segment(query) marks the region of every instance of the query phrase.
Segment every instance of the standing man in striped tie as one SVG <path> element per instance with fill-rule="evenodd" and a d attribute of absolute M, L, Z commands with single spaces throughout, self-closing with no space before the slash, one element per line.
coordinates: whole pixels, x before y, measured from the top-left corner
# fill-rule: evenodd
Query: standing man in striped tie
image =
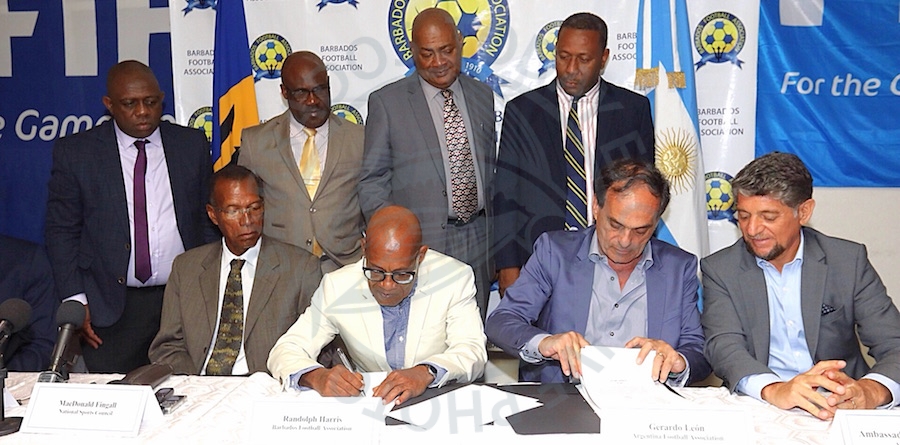
<path fill-rule="evenodd" d="M 532 252 L 533 244 L 540 234 L 552 230 L 582 230 L 595 223 L 589 208 L 593 195 L 591 184 L 596 172 L 618 158 L 632 158 L 654 162 L 654 138 L 649 101 L 642 96 L 604 81 L 600 75 L 608 60 L 607 27 L 602 19 L 590 13 L 577 13 L 567 18 L 560 27 L 556 44 L 556 79 L 548 85 L 525 93 L 507 103 L 501 136 L 496 175 L 493 189 L 495 260 L 498 271 L 501 295 L 517 278 L 521 268 Z"/>
<path fill-rule="evenodd" d="M 393 204 L 401 205 L 412 211 L 421 222 L 423 242 L 433 249 L 453 257 L 471 266 L 474 271 L 477 291 L 476 300 L 484 318 L 494 268 L 490 264 L 491 209 L 489 187 L 492 181 L 496 156 L 494 101 L 493 94 L 488 86 L 460 73 L 462 50 L 462 37 L 452 17 L 443 9 L 431 8 L 420 11 L 413 21 L 411 47 L 416 69 L 415 74 L 392 83 L 372 93 L 369 97 L 362 172 L 359 187 L 359 200 L 364 213 L 368 219 L 380 208 Z"/>
<path fill-rule="evenodd" d="M 86 318 L 80 331 L 85 362 L 90 371 L 124 373 L 148 363 L 148 348 L 159 327 L 163 294 L 174 259 L 178 254 L 216 238 L 218 234 L 203 212 L 212 168 L 208 142 L 204 132 L 161 121 L 164 96 L 152 71 L 143 63 L 132 60 L 113 65 L 107 75 L 107 95 L 102 99 L 112 119 L 90 130 L 62 138 L 54 146 L 45 228 L 47 250 L 60 298 L 76 300 L 85 305 Z"/>

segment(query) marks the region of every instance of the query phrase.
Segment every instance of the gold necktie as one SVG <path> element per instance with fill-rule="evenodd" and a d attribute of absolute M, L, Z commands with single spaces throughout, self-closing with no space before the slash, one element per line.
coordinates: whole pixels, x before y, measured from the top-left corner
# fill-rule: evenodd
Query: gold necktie
<path fill-rule="evenodd" d="M 315 142 L 316 129 L 312 128 L 303 128 L 303 131 L 307 134 L 307 138 L 304 144 L 299 166 L 300 172 L 308 192 L 310 199 L 314 199 L 321 177 L 321 168 L 318 153 Z M 320 258 L 323 252 L 317 240 L 313 237 L 312 254 Z"/>

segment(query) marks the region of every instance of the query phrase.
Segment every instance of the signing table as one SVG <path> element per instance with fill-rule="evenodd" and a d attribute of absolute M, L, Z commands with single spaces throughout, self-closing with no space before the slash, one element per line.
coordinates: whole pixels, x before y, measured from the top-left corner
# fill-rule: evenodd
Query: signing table
<path fill-rule="evenodd" d="M 255 401 L 265 397 L 274 398 L 279 396 L 281 388 L 278 382 L 266 374 L 259 373 L 248 377 L 222 377 L 172 376 L 160 386 L 174 388 L 177 394 L 187 395 L 186 401 L 172 413 L 166 416 L 163 424 L 141 429 L 138 438 L 91 438 L 91 443 L 196 443 L 200 444 L 257 443 L 251 436 L 250 425 Z M 783 411 L 759 402 L 751 398 L 729 394 L 725 388 L 685 388 L 678 391 L 689 401 L 705 409 L 740 409 L 749 414 L 753 437 L 747 443 L 770 444 L 824 444 L 835 443 L 829 434 L 830 422 L 824 422 L 797 410 Z M 384 426 L 378 435 L 381 444 L 412 443 L 447 443 L 451 440 L 468 445 L 479 443 L 492 444 L 515 440 L 517 445 L 531 443 L 545 445 L 550 441 L 563 440 L 567 443 L 599 443 L 603 435 L 587 434 L 517 435 L 510 426 L 485 426 L 482 431 L 462 433 L 455 437 L 432 434 L 402 425 Z M 24 416 L 31 392 L 37 378 L 36 373 L 10 373 L 5 386 L 23 406 L 6 409 L 6 416 Z M 60 443 L 60 435 L 25 434 L 21 432 L 2 438 L 3 444 Z M 122 376 L 110 374 L 73 374 L 69 382 L 103 384 Z M 580 398 L 576 391 L 556 391 L 554 397 Z M 561 416 L 562 422 L 577 416 Z M 522 387 L 517 385 L 516 392 L 521 392 Z M 561 404 L 559 409 L 565 409 L 566 404 Z M 546 400 L 544 409 L 549 409 Z"/>

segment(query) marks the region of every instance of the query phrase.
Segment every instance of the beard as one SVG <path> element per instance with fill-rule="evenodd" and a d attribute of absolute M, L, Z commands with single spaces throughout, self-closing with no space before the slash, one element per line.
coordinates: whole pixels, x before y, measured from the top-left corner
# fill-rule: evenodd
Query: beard
<path fill-rule="evenodd" d="M 771 248 L 768 252 L 764 253 L 760 252 L 756 252 L 753 248 L 751 243 L 745 238 L 745 246 L 749 253 L 766 261 L 770 261 L 784 253 L 786 249 L 783 245 L 777 244 Z"/>

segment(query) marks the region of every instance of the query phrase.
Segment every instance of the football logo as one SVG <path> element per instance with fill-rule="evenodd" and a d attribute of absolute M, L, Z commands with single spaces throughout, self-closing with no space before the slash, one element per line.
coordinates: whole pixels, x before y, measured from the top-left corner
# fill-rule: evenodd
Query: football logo
<path fill-rule="evenodd" d="M 250 47 L 251 65 L 254 72 L 254 80 L 257 81 L 262 78 L 275 79 L 280 78 L 281 70 L 284 61 L 291 52 L 291 47 L 288 41 L 283 37 L 277 34 L 269 33 L 258 37 Z"/>
<path fill-rule="evenodd" d="M 550 69 L 555 67 L 555 52 L 559 29 L 563 21 L 558 20 L 549 23 L 542 27 L 535 40 L 535 51 L 542 65 L 538 71 L 539 76 Z"/>
<path fill-rule="evenodd" d="M 211 141 L 213 128 L 213 122 L 212 107 L 206 106 L 198 109 L 193 113 L 189 119 L 187 126 L 191 128 L 196 128 L 204 131 L 208 140 Z"/>
<path fill-rule="evenodd" d="M 735 203 L 735 198 L 731 183 L 732 177 L 727 173 L 716 171 L 712 171 L 705 174 L 705 182 L 707 205 L 707 215 L 709 220 L 728 220 L 735 223 L 733 206 Z"/>
<path fill-rule="evenodd" d="M 360 125 L 364 124 L 363 118 L 360 112 L 350 105 L 342 103 L 332 105 L 331 110 L 333 114 L 346 120 Z"/>
<path fill-rule="evenodd" d="M 182 11 L 185 16 L 194 9 L 207 9 L 211 8 L 215 10 L 217 4 L 217 0 L 186 0 L 186 7 Z"/>
<path fill-rule="evenodd" d="M 694 34 L 694 46 L 701 57 L 700 61 L 695 64 L 697 69 L 703 67 L 707 62 L 716 63 L 722 63 L 731 62 L 740 68 L 743 61 L 738 59 L 738 55 L 743 48 L 746 37 L 746 31 L 742 22 L 735 16 L 727 12 L 714 12 L 703 18 L 696 28 Z"/>

